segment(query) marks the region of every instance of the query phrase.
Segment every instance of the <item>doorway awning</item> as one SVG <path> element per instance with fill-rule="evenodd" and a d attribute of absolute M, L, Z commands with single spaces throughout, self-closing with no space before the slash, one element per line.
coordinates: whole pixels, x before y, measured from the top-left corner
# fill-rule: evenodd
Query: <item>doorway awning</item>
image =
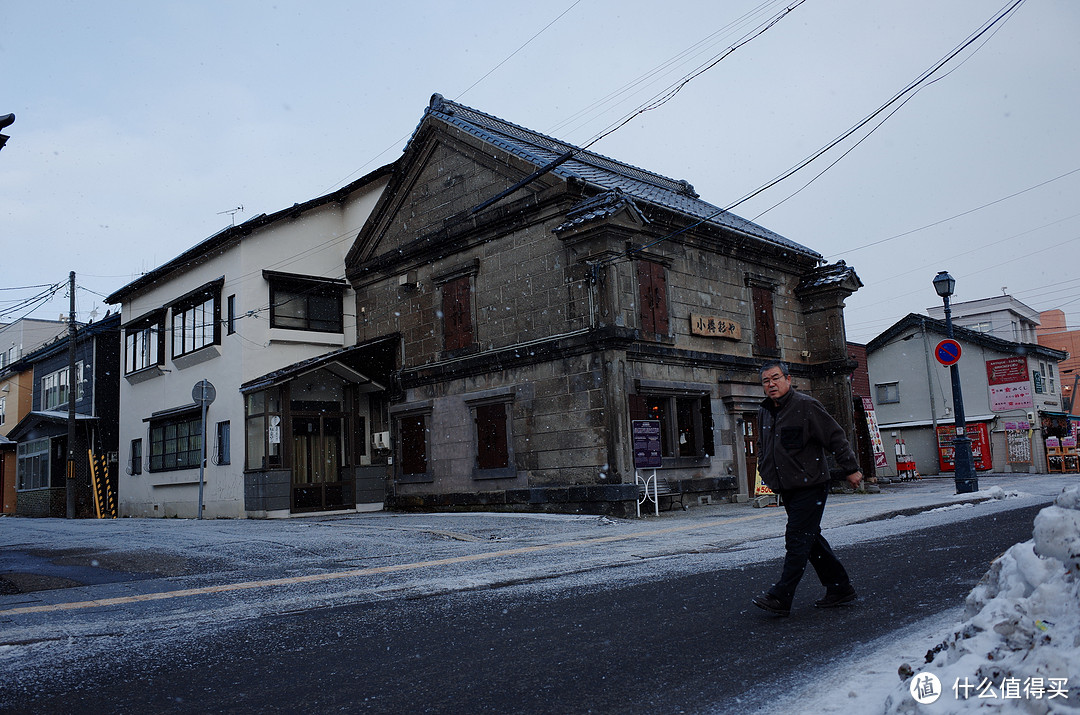
<path fill-rule="evenodd" d="M 375 375 L 375 378 L 357 368 L 366 362 L 364 358 L 369 355 L 371 350 L 389 341 L 396 340 L 392 335 L 366 343 L 341 349 L 302 361 L 267 374 L 243 384 L 239 389 L 242 394 L 252 393 L 285 383 L 317 370 L 325 370 L 352 384 L 365 386 L 372 391 L 385 390 L 388 376 Z"/>

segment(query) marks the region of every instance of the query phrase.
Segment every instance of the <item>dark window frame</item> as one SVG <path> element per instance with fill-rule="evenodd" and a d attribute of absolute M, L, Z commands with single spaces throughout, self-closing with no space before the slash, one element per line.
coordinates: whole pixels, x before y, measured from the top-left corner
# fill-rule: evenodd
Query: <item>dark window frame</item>
<path fill-rule="evenodd" d="M 202 457 L 202 422 L 201 413 L 189 413 L 158 419 L 150 419 L 149 442 L 150 451 L 148 471 L 152 473 L 187 470 L 199 468 Z"/>
<path fill-rule="evenodd" d="M 214 460 L 214 465 L 227 465 L 231 464 L 231 425 L 229 420 L 217 422 L 215 428 L 215 435 L 216 439 L 215 443 Z"/>
<path fill-rule="evenodd" d="M 270 327 L 278 329 L 340 334 L 344 334 L 344 296 L 346 284 L 343 280 L 268 271 L 263 271 L 264 276 L 269 283 Z"/>
<path fill-rule="evenodd" d="M 131 439 L 130 446 L 128 474 L 133 476 L 142 474 L 143 470 L 143 442 L 142 438 Z"/>
<path fill-rule="evenodd" d="M 472 306 L 473 281 L 471 276 L 463 275 L 448 281 L 442 285 L 443 341 L 446 354 L 453 354 L 471 349 L 475 342 L 475 333 Z"/>
<path fill-rule="evenodd" d="M 473 423 L 474 479 L 502 479 L 515 477 L 517 473 L 513 444 L 513 399 L 511 395 L 496 398 L 473 401 L 470 406 Z"/>
<path fill-rule="evenodd" d="M 394 415 L 394 421 L 397 437 L 395 446 L 396 462 L 396 478 L 399 483 L 421 483 L 434 481 L 431 463 L 431 426 L 432 410 L 406 412 Z M 423 441 L 417 449 L 419 439 Z"/>
<path fill-rule="evenodd" d="M 165 357 L 165 323 L 166 311 L 161 308 L 130 322 L 123 327 L 124 337 L 124 375 L 130 375 L 164 365 Z"/>
<path fill-rule="evenodd" d="M 774 291 L 772 286 L 751 284 L 751 302 L 754 313 L 754 341 L 753 348 L 756 355 L 778 357 L 780 354 L 775 317 Z"/>
<path fill-rule="evenodd" d="M 236 295 L 234 294 L 227 297 L 227 324 L 226 335 L 233 335 L 236 331 Z"/>
<path fill-rule="evenodd" d="M 659 389 L 641 386 L 637 394 L 631 395 L 630 406 L 631 419 L 643 419 L 658 420 L 661 425 L 661 451 L 663 467 L 672 467 L 705 464 L 716 454 L 716 441 L 715 428 L 712 417 L 712 399 L 709 393 L 695 390 Z"/>
<path fill-rule="evenodd" d="M 221 296 L 224 276 L 193 290 L 170 303 L 170 328 L 172 333 L 171 348 L 173 360 L 221 344 L 222 323 L 221 314 Z M 205 307 L 210 304 L 209 311 Z"/>

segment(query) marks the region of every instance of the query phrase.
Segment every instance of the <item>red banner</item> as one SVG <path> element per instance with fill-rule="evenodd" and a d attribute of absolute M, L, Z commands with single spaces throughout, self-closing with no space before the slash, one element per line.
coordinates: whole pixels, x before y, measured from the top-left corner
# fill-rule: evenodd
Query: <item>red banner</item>
<path fill-rule="evenodd" d="M 1028 382 L 1029 376 L 1026 357 L 1013 357 L 1001 359 L 985 361 L 989 385 L 999 385 L 1011 383 Z"/>

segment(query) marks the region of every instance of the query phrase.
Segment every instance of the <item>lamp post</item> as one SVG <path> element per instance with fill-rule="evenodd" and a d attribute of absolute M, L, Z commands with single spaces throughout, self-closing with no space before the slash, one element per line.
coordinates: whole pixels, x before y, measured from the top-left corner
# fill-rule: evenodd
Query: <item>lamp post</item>
<path fill-rule="evenodd" d="M 957 494 L 978 492 L 978 483 L 974 467 L 970 438 L 966 435 L 966 424 L 958 365 L 954 363 L 950 367 L 950 372 L 955 419 L 954 454 L 954 474 Z M 937 294 L 943 298 L 947 337 L 953 339 L 953 329 L 951 317 L 950 296 L 954 293 L 955 279 L 946 271 L 940 271 L 932 281 Z"/>

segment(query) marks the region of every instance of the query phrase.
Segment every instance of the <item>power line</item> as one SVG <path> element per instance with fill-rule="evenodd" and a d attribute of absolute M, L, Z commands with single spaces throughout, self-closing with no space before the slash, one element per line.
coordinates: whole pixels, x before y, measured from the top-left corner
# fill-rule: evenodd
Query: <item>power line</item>
<path fill-rule="evenodd" d="M 576 0 L 570 6 L 537 32 L 519 47 L 457 96 L 458 100 L 466 94 L 501 67 L 537 38 L 580 3 L 582 0 Z"/>
<path fill-rule="evenodd" d="M 659 108 L 671 100 L 690 82 L 714 67 L 733 53 L 769 30 L 807 0 L 797 0 L 779 13 L 762 23 L 719 54 L 658 94 L 625 117 L 607 128 L 583 145 L 581 149 L 586 149 L 618 130 L 643 113 Z"/>
<path fill-rule="evenodd" d="M 889 242 L 954 220 L 1016 197 L 1054 182 L 1080 172 L 1080 167 L 1055 177 L 1008 195 L 954 215 L 890 237 L 878 240 L 833 254 L 828 257 L 830 259 Z"/>
<path fill-rule="evenodd" d="M 581 0 L 576 1 L 509 55 L 458 95 L 459 98 L 470 91 L 531 43 L 581 2 Z M 411 134 L 407 134 L 399 138 L 347 176 L 331 185 L 327 190 L 331 190 L 346 183 L 350 179 L 358 174 L 381 157 L 408 139 Z"/>
<path fill-rule="evenodd" d="M 1012 4 L 1000 11 L 964 41 L 899 91 L 889 100 L 852 127 L 846 130 L 842 134 L 789 169 L 725 208 L 719 209 L 715 212 L 678 230 L 630 250 L 627 255 L 640 252 L 708 222 L 782 182 L 804 168 L 862 128 L 902 99 L 901 106 L 911 99 L 907 96 L 917 91 L 921 86 L 939 80 L 930 78 L 961 52 L 1013 13 L 1025 0 L 1013 0 Z M 617 261 L 624 257 L 614 257 L 596 262 L 598 265 Z M 877 127 L 895 113 L 899 106 L 880 121 Z M 850 148 L 841 158 L 851 152 Z"/>
<path fill-rule="evenodd" d="M 979 29 L 928 69 L 906 85 L 886 102 L 839 136 L 792 167 L 729 206 L 726 210 L 730 210 L 738 206 L 790 177 L 854 134 L 903 98 L 905 104 L 910 98 L 904 99 L 908 95 L 914 93 L 923 85 L 928 83 L 931 77 L 954 58 L 1014 12 L 1026 0 L 1015 0 L 985 23 Z M 885 117 L 883 121 L 896 112 L 894 111 Z"/>
<path fill-rule="evenodd" d="M 740 27 L 750 23 L 753 17 L 762 13 L 768 6 L 778 4 L 780 0 L 766 0 L 756 7 L 665 61 L 552 126 L 546 133 L 552 135 L 566 127 L 584 123 L 589 115 L 601 115 L 611 110 L 600 108 L 610 104 L 615 105 L 616 99 L 644 86 L 651 86 L 657 82 L 657 78 L 670 68 L 679 65 L 685 64 L 690 60 L 703 54 Z M 646 80 L 650 81 L 645 85 Z"/>

